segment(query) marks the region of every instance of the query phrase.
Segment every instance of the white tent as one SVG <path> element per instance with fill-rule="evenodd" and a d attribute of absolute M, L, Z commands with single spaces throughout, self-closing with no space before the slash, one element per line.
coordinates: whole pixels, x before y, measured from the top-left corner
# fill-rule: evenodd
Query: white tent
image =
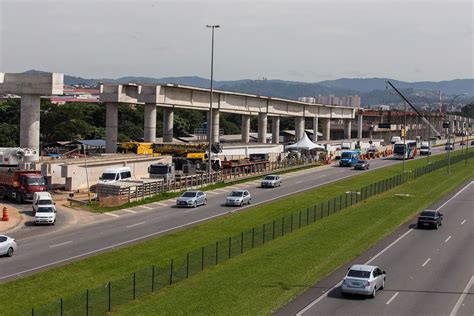
<path fill-rule="evenodd" d="M 308 137 L 306 133 L 305 132 L 303 136 L 297 143 L 287 146 L 286 145 L 286 149 L 291 150 L 293 149 L 298 150 L 310 150 L 314 149 L 319 150 L 325 150 L 325 147 L 321 145 L 312 142 Z"/>

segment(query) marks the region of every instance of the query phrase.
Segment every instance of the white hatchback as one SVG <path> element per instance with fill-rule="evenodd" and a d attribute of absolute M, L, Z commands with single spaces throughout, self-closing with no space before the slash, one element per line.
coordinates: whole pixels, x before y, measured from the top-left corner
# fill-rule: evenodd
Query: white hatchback
<path fill-rule="evenodd" d="M 17 245 L 14 239 L 5 235 L 0 235 L 0 256 L 5 255 L 9 257 L 11 257 L 16 250 L 17 249 Z"/>

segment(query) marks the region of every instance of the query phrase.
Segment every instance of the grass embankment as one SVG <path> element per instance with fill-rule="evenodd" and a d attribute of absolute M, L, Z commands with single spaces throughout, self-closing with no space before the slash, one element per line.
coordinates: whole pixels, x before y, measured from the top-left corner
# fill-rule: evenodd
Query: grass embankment
<path fill-rule="evenodd" d="M 465 181 L 474 176 L 474 168 L 466 169 L 463 162 L 453 165 L 451 176 L 447 177 L 445 170 L 439 170 L 373 198 L 354 207 L 342 211 L 266 245 L 213 268 L 155 294 L 118 307 L 113 314 L 122 315 L 161 315 L 174 314 L 193 315 L 197 314 L 218 315 L 268 315 L 283 305 L 331 272 L 360 254 L 381 240 L 420 211 L 448 193 Z M 394 193 L 411 193 L 411 198 L 399 198 Z"/>
<path fill-rule="evenodd" d="M 346 191 L 351 190 L 399 173 L 401 169 L 400 164 L 386 168 L 377 170 L 314 189 L 280 200 L 268 203 L 209 222 L 147 241 L 143 243 L 92 257 L 63 266 L 10 282 L 4 283 L 0 286 L 0 302 L 8 302 L 2 306 L 2 314 L 13 314 L 28 307 L 42 305 L 76 293 L 84 293 L 85 289 L 104 285 L 110 280 L 123 277 L 137 270 L 150 266 L 154 264 L 158 266 L 168 264 L 171 258 L 183 258 L 188 252 L 261 224 L 281 216 L 319 203 Z M 444 181 L 455 178 L 459 180 L 469 175 L 465 172 L 459 177 L 458 167 L 453 168 L 453 177 L 441 177 L 447 171 L 443 170 L 436 172 L 442 184 L 446 185 Z M 329 241 L 318 235 L 300 242 L 306 244 L 317 243 L 325 246 Z M 334 262 L 319 274 L 309 271 L 304 273 L 311 276 L 314 281 L 334 268 Z M 271 271 L 275 261 L 284 260 L 274 254 L 264 255 L 266 263 L 272 262 L 267 268 Z M 407 162 L 407 169 L 412 169 L 427 163 L 423 160 Z M 340 218 L 343 212 L 320 222 L 313 227 L 326 227 L 325 223 L 335 221 L 332 217 Z M 329 232 L 337 236 L 341 233 L 337 225 Z M 200 280 L 203 276 L 196 276 L 189 280 L 186 284 Z M 240 262 L 252 254 L 248 253 L 234 260 Z M 419 180 L 431 184 L 437 181 L 428 181 L 427 175 Z M 267 246 L 273 247 L 283 241 L 283 239 Z M 230 279 L 239 278 L 239 273 L 233 276 L 225 276 Z M 161 295 L 168 293 L 173 289 L 165 289 Z M 432 157 L 432 161 L 444 158 L 442 157 Z M 289 256 L 299 261 L 299 256 Z M 319 257 L 325 257 L 323 249 Z M 344 261 L 336 261 L 336 266 Z M 255 300 L 261 295 L 257 293 Z M 332 253 L 334 248 L 327 250 Z M 293 270 L 290 264 L 287 268 Z M 256 249 L 253 253 L 260 253 Z M 205 271 L 206 276 L 211 275 Z M 462 170 L 466 170 L 463 164 Z M 284 299 L 296 294 L 294 293 Z M 363 230 L 367 229 L 366 224 Z M 220 271 L 218 266 L 216 271 Z M 217 283 L 213 286 L 218 287 Z M 239 295 L 235 294 L 232 298 Z"/>
<path fill-rule="evenodd" d="M 89 211 L 96 213 L 101 213 L 114 211 L 133 207 L 169 199 L 177 197 L 181 195 L 185 190 L 174 192 L 168 192 L 162 193 L 139 200 L 134 201 L 120 205 L 116 206 L 108 207 L 104 207 L 100 206 L 98 202 L 92 202 L 85 205 L 81 205 L 81 209 Z M 207 191 L 221 188 L 262 178 L 263 174 L 252 176 L 239 180 L 235 180 L 215 183 L 203 187 L 197 188 L 202 191 Z M 316 164 L 301 166 L 303 167 L 296 167 L 272 173 L 273 174 L 283 174 L 312 168 L 317 167 L 323 164 L 314 163 Z M 188 188 L 189 191 L 192 188 Z"/>

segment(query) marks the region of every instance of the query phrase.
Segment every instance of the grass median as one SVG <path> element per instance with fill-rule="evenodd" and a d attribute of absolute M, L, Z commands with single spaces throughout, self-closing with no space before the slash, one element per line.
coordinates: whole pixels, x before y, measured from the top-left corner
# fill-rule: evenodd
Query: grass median
<path fill-rule="evenodd" d="M 377 170 L 300 193 L 284 199 L 260 205 L 244 212 L 235 213 L 225 217 L 180 231 L 149 240 L 143 243 L 99 255 L 27 277 L 2 284 L 0 288 L 0 300 L 10 302 L 3 308 L 2 312 L 8 315 L 32 306 L 38 305 L 38 302 L 46 303 L 58 300 L 61 296 L 82 293 L 86 289 L 104 285 L 109 281 L 129 274 L 136 270 L 155 265 L 167 264 L 171 258 L 182 258 L 188 252 L 268 221 L 281 216 L 326 200 L 341 193 L 399 173 L 402 166 L 396 165 L 390 167 Z M 407 170 L 427 163 L 423 160 L 407 162 Z M 444 157 L 432 157 L 433 161 Z M 442 174 L 443 170 L 437 172 Z M 444 177 L 450 179 L 453 177 Z M 234 260 L 243 260 L 239 258 Z"/>
<path fill-rule="evenodd" d="M 446 177 L 446 170 L 439 170 L 368 200 L 358 205 L 342 211 L 268 244 L 195 276 L 155 294 L 118 307 L 114 314 L 121 315 L 159 315 L 175 314 L 192 315 L 196 314 L 217 315 L 267 315 L 279 308 L 336 269 L 360 254 L 381 240 L 402 224 L 407 222 L 414 215 L 474 176 L 474 168 L 466 170 L 463 162 L 453 165 L 451 176 Z M 410 192 L 410 198 L 402 198 L 394 194 Z"/>

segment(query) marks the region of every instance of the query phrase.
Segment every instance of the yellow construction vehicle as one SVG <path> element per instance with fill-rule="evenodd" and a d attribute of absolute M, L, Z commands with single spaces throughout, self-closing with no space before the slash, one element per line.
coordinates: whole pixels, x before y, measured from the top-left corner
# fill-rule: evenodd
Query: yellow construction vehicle
<path fill-rule="evenodd" d="M 118 152 L 123 153 L 133 153 L 143 155 L 154 155 L 154 151 L 153 149 L 154 143 L 138 142 L 131 141 L 129 142 L 120 143 L 118 147 Z"/>

